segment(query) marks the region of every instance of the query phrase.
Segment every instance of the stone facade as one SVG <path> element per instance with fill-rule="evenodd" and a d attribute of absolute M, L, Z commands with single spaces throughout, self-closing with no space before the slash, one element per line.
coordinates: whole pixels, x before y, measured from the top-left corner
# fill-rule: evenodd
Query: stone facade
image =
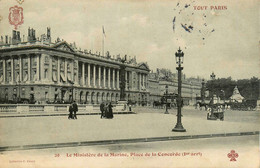
<path fill-rule="evenodd" d="M 4 41 L 1 36 L 0 49 L 0 99 L 5 101 L 16 100 L 19 96 L 19 99 L 28 99 L 37 101 L 41 103 L 62 101 L 63 102 L 69 102 L 75 99 L 78 103 L 97 104 L 103 101 L 110 101 L 114 102 L 120 99 L 120 91 L 119 87 L 120 83 L 119 72 L 122 59 L 119 54 L 116 58 L 109 55 L 109 51 L 105 56 L 98 54 L 94 54 L 86 50 L 82 51 L 76 48 L 75 44 L 69 44 L 65 41 L 58 39 L 53 44 L 51 41 L 50 28 L 47 28 L 47 35 L 41 35 L 40 39 L 35 37 L 35 30 L 29 28 L 28 33 L 27 41 L 22 41 L 20 37 L 20 33 L 13 31 L 13 36 L 11 40 L 7 35 Z M 149 68 L 147 64 L 143 63 L 136 63 L 136 59 L 125 56 L 126 60 L 125 64 L 126 68 L 126 100 L 130 100 L 138 102 L 147 101 L 149 96 L 148 89 L 148 78 Z"/>
<path fill-rule="evenodd" d="M 177 94 L 178 92 L 178 83 L 177 74 L 173 73 L 169 70 L 163 69 L 157 69 L 156 73 L 152 72 L 151 72 L 148 77 L 149 88 L 150 100 L 150 104 L 154 101 L 160 101 L 161 97 L 166 93 L 166 84 L 168 87 L 168 94 Z M 185 78 L 185 75 L 182 75 L 182 96 L 184 100 L 184 104 L 188 105 L 192 105 L 196 103 L 196 97 L 200 97 L 202 84 L 202 79 L 198 78 Z"/>

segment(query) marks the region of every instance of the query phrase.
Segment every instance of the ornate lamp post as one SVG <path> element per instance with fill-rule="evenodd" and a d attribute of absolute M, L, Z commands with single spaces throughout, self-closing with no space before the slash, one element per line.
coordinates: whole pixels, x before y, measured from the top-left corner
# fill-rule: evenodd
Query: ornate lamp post
<path fill-rule="evenodd" d="M 20 87 L 21 81 L 19 79 L 18 84 L 18 102 L 16 103 L 20 103 L 21 102 L 21 98 L 20 93 L 21 95 L 20 91 Z"/>
<path fill-rule="evenodd" d="M 169 114 L 168 109 L 168 85 L 165 86 L 166 92 L 166 110 L 164 114 Z"/>
<path fill-rule="evenodd" d="M 205 81 L 203 78 L 202 82 L 201 95 L 201 100 L 203 104 L 205 101 Z"/>
<path fill-rule="evenodd" d="M 179 66 L 175 68 L 178 70 L 178 94 L 177 105 L 178 109 L 177 114 L 177 123 L 175 127 L 175 128 L 172 129 L 172 131 L 177 132 L 186 132 L 186 128 L 185 130 L 181 122 L 181 116 L 182 118 L 181 110 L 182 106 L 181 89 L 181 83 L 182 85 L 181 76 L 181 71 L 183 70 L 183 66 L 182 68 L 181 65 L 183 62 L 184 58 L 184 54 L 180 48 L 179 48 L 178 52 L 175 53 L 176 59 L 176 64 Z"/>
<path fill-rule="evenodd" d="M 73 96 L 74 92 L 73 93 L 74 89 L 74 83 L 75 82 L 71 81 L 72 86 L 71 87 L 72 96 L 71 97 L 71 102 L 75 101 L 73 100 Z"/>
<path fill-rule="evenodd" d="M 218 119 L 215 117 L 213 112 L 214 112 L 213 106 L 214 102 L 214 89 L 212 86 L 211 90 L 212 94 L 211 92 L 211 100 L 210 104 L 211 108 L 211 113 L 209 118 L 207 119 L 210 120 L 214 120 Z M 214 81 L 216 76 L 213 71 L 212 74 L 210 76 L 212 81 Z"/>

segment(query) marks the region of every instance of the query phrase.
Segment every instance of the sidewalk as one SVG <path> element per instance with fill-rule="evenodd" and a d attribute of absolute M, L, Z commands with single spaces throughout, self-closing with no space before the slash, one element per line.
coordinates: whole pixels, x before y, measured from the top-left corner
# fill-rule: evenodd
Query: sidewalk
<path fill-rule="evenodd" d="M 53 116 L 68 116 L 69 112 L 65 112 L 65 111 L 63 112 L 25 112 L 21 113 L 11 112 L 1 112 L 0 117 L 1 118 L 19 117 L 36 117 Z M 90 112 L 77 112 L 77 115 L 101 115 L 101 112 L 97 110 Z M 115 111 L 117 112 L 113 112 L 113 114 L 134 114 L 134 112 L 126 111 Z"/>
<path fill-rule="evenodd" d="M 214 121 L 206 120 L 206 111 L 202 111 L 190 109 L 184 109 L 183 112 L 182 123 L 187 132 L 172 132 L 177 120 L 176 115 L 174 110 L 170 111 L 170 114 L 156 113 L 151 112 L 154 109 L 148 109 L 141 113 L 140 109 L 135 109 L 138 114 L 126 115 L 114 115 L 114 119 L 100 119 L 100 115 L 82 115 L 78 117 L 78 120 L 68 120 L 67 116 L 47 117 L 24 117 L 0 118 L 0 151 L 11 150 L 50 148 L 76 146 L 80 146 L 117 143 L 144 142 L 201 138 L 206 138 L 232 136 L 252 135 L 259 134 L 259 118 L 253 121 L 251 118 L 259 117 L 259 113 L 255 111 L 253 112 L 242 112 L 238 114 L 245 116 L 237 116 L 233 120 L 233 112 L 227 111 L 226 114 L 225 121 Z M 244 121 L 246 117 L 250 121 Z"/>

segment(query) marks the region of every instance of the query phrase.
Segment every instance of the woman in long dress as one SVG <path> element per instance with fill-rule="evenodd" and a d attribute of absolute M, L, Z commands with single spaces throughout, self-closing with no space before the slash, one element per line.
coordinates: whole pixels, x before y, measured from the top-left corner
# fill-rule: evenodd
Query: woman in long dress
<path fill-rule="evenodd" d="M 108 106 L 108 111 L 107 118 L 112 119 L 113 117 L 113 108 L 112 110 L 113 104 L 112 106 L 111 101 Z"/>

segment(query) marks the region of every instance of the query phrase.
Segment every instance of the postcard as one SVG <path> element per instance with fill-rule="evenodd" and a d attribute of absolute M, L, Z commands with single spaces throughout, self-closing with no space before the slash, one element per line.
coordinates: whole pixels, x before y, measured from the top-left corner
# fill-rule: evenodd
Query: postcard
<path fill-rule="evenodd" d="M 83 168 L 114 168 L 118 167 L 135 168 L 171 168 L 212 167 L 216 168 L 229 167 L 259 167 L 260 89 L 259 26 L 259 0 L 163 0 L 0 0 L 0 168 L 64 168 L 68 167 Z"/>

